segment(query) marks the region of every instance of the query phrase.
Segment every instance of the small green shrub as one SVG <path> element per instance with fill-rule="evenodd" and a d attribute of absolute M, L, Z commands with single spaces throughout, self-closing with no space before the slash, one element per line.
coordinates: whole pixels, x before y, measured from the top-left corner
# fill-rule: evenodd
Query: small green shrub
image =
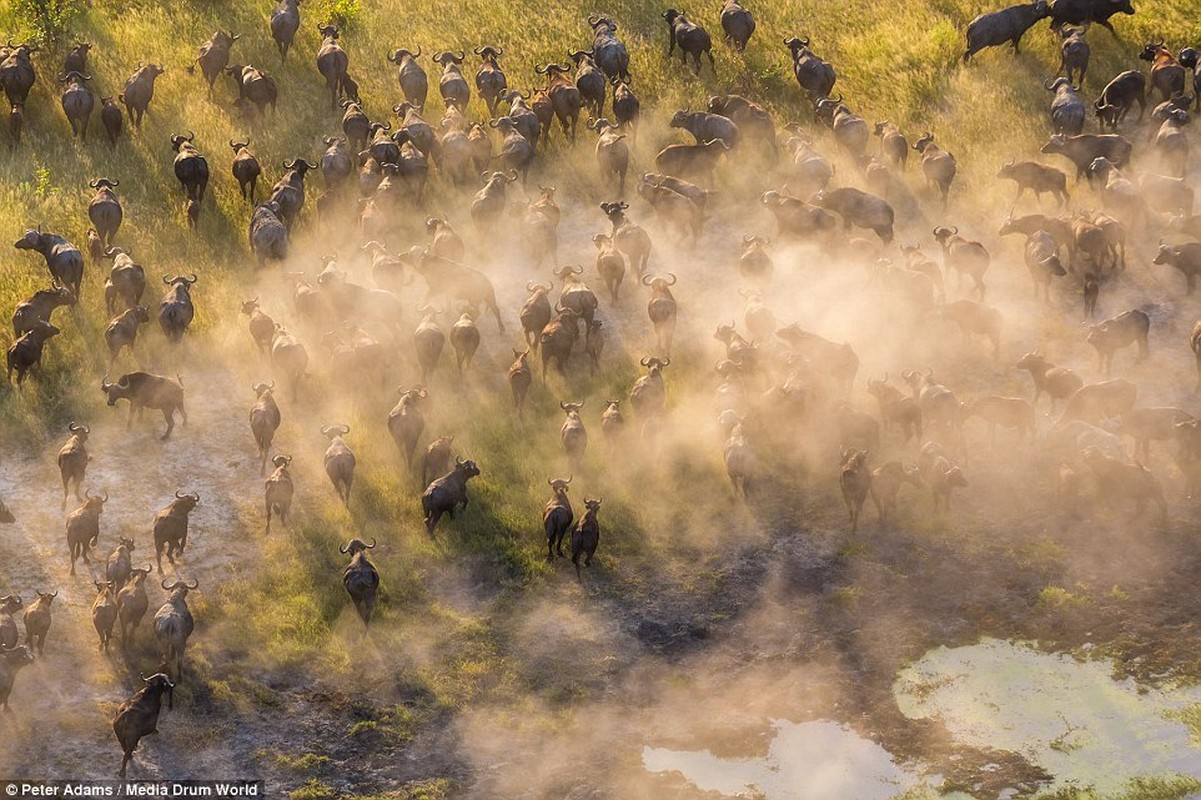
<path fill-rule="evenodd" d="M 13 10 L 17 20 L 24 24 L 38 43 L 49 45 L 57 44 L 63 39 L 72 21 L 83 13 L 84 7 L 82 0 L 13 0 Z M 353 0 L 341 0 L 342 4 L 358 4 Z"/>
<path fill-rule="evenodd" d="M 360 0 L 326 0 L 316 5 L 314 12 L 318 20 L 323 23 L 331 23 L 336 25 L 341 29 L 352 27 L 360 14 L 361 8 Z"/>

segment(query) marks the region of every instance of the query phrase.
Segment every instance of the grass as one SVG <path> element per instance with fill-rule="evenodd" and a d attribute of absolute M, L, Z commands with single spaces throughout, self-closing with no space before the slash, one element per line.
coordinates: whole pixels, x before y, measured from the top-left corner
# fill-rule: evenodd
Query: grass
<path fill-rule="evenodd" d="M 287 794 L 291 800 L 332 800 L 338 796 L 338 793 L 332 788 L 318 779 L 310 778 L 299 788 L 291 791 Z"/>
<path fill-rule="evenodd" d="M 329 761 L 328 757 L 312 753 L 305 753 L 295 756 L 284 753 L 267 754 L 263 755 L 268 755 L 275 764 L 299 772 L 309 772 L 322 770 Z"/>
<path fill-rule="evenodd" d="M 307 4 L 294 56 L 281 68 L 266 33 L 266 9 L 223 1 L 184 9 L 136 0 L 119 0 L 91 8 L 71 23 L 72 36 L 37 58 L 40 77 L 28 105 L 25 142 L 18 148 L 0 148 L 0 226 L 14 237 L 27 225 L 40 224 L 82 243 L 88 180 L 102 174 L 126 179 L 120 188 L 127 218 L 120 237 L 154 276 L 194 269 L 201 275 L 195 333 L 202 334 L 227 322 L 234 286 L 248 282 L 252 266 L 244 242 L 247 213 L 228 170 L 225 141 L 247 134 L 273 176 L 282 158 L 319 154 L 321 137 L 337 130 L 337 119 L 323 107 L 321 86 L 310 61 L 317 39 L 311 21 L 336 16 L 346 25 L 344 42 L 371 115 L 382 118 L 399 90 L 383 52 L 401 42 L 468 49 L 482 39 L 505 46 L 504 64 L 514 86 L 529 86 L 533 64 L 560 55 L 564 42 L 584 43 L 584 19 L 592 4 L 568 1 L 538 26 L 523 26 L 510 8 L 481 0 L 464 0 L 460 14 L 434 20 L 413 4 L 365 5 L 348 0 Z M 1028 34 L 1020 60 L 1000 51 L 985 52 L 968 68 L 958 67 L 962 27 L 978 10 L 975 2 L 839 3 L 810 15 L 790 1 L 757 8 L 760 30 L 745 57 L 716 47 L 718 79 L 704 72 L 699 80 L 663 58 L 663 25 L 656 6 L 629 0 L 610 4 L 631 49 L 634 75 L 665 73 L 665 80 L 638 82 L 650 115 L 665 116 L 672 107 L 696 107 L 739 75 L 750 75 L 747 91 L 767 105 L 781 121 L 806 117 L 780 39 L 801 31 L 813 39 L 814 49 L 838 67 L 840 92 L 868 119 L 889 118 L 909 130 L 930 129 L 960 158 L 964 192 L 993 177 L 993 158 L 972 158 L 1001 140 L 1018 152 L 1027 152 L 1044 137 L 1047 99 L 1038 82 L 1057 66 L 1057 44 L 1042 25 Z M 77 376 L 103 372 L 99 278 L 91 267 L 77 329 L 70 327 L 51 345 L 42 375 L 21 395 L 0 395 L 0 417 L 15 434 L 39 441 L 73 415 L 98 412 L 99 394 Z M 147 122 L 110 150 L 94 121 L 92 138 L 85 146 L 71 140 L 50 80 L 59 59 L 75 38 L 92 41 L 93 88 L 100 94 L 115 94 L 137 60 L 166 64 Z M 245 123 L 231 111 L 229 79 L 222 77 L 210 102 L 198 76 L 184 73 L 204 35 L 218 26 L 244 33 L 233 54 L 275 73 L 286 110 L 277 121 Z M 1095 32 L 1088 91 L 1129 63 L 1136 44 L 1155 34 L 1176 42 L 1201 39 L 1201 26 L 1169 2 L 1148 0 L 1134 18 L 1121 18 L 1122 42 Z M 171 172 L 170 134 L 185 128 L 194 131 L 213 168 L 212 204 L 206 203 L 199 237 L 186 230 L 179 188 Z M 0 308 L 9 309 L 46 281 L 39 256 L 16 253 L 0 266 Z M 546 176 L 565 186 L 592 168 L 589 148 L 581 147 L 568 158 L 558 157 Z M 18 40 L 32 30 L 8 5 L 0 9 L 0 27 Z M 146 330 L 147 362 L 169 361 L 152 331 Z M 435 185 L 429 205 L 433 211 L 453 201 Z M 989 113 L 979 113 L 973 98 L 990 96 Z M 665 139 L 656 129 L 653 144 Z"/>
<path fill-rule="evenodd" d="M 1036 607 L 1041 610 L 1051 611 L 1061 609 L 1081 608 L 1089 603 L 1085 596 L 1057 586 L 1049 586 L 1042 590 L 1039 595 Z"/>
<path fill-rule="evenodd" d="M 1090 788 L 1067 787 L 1053 791 L 1040 793 L 1035 796 L 1040 800 L 1173 800 L 1192 796 L 1201 787 L 1201 783 L 1194 778 L 1182 775 L 1173 776 L 1132 779 L 1124 790 L 1115 794 L 1101 794 Z"/>
<path fill-rule="evenodd" d="M 262 558 L 233 568 L 202 605 L 206 634 L 199 646 L 214 702 L 232 708 L 247 688 L 219 654 L 238 652 L 257 668 L 305 669 L 330 678 L 357 676 L 369 665 L 386 665 L 419 701 L 394 705 L 346 730 L 351 739 L 380 735 L 409 742 L 424 725 L 483 699 L 517 702 L 533 688 L 570 701 L 579 688 L 524 664 L 523 639 L 506 616 L 532 595 L 551 594 L 584 604 L 621 598 L 633 606 L 665 589 L 709 586 L 704 559 L 713 549 L 754 535 L 751 520 L 726 501 L 725 479 L 712 442 L 681 433 L 677 459 L 661 471 L 650 456 L 629 455 L 626 476 L 614 474 L 595 436 L 581 483 L 604 499 L 602 552 L 577 595 L 567 569 L 546 564 L 537 512 L 546 499 L 546 476 L 562 471 L 558 457 L 559 396 L 623 397 L 637 372 L 637 353 L 627 353 L 596 379 L 572 376 L 571 388 L 535 386 L 527 428 L 517 424 L 499 380 L 503 363 L 460 394 L 444 369 L 424 439 L 454 431 L 457 449 L 483 464 L 486 473 L 470 485 L 471 507 L 431 541 L 423 530 L 414 484 L 380 426 L 394 397 L 347 398 L 320 368 L 313 369 L 309 410 L 285 421 L 279 440 L 307 458 L 295 523 L 285 534 L 261 535 L 258 484 L 249 478 L 231 498 L 243 529 L 224 533 L 250 540 Z M 485 42 L 501 44 L 511 85 L 531 86 L 534 66 L 588 42 L 584 20 L 596 3 L 566 0 L 532 24 L 519 4 L 460 0 L 454 14 L 432 14 L 421 4 L 306 1 L 297 46 L 282 67 L 266 32 L 269 4 L 219 0 L 197 4 L 115 0 L 93 4 L 70 23 L 70 36 L 36 56 L 39 78 L 28 105 L 25 138 L 18 147 L 0 146 L 0 231 L 14 241 L 27 226 L 40 225 L 83 243 L 89 179 L 117 177 L 126 219 L 118 238 L 148 270 L 147 305 L 157 303 L 159 275 L 197 272 L 197 316 L 186 345 L 172 350 L 152 326 L 144 329 L 138 359 L 151 371 L 203 375 L 218 360 L 248 385 L 266 369 L 253 355 L 236 307 L 238 298 L 256 291 L 284 310 L 284 280 L 255 273 L 245 240 L 248 211 L 228 170 L 230 138 L 248 136 L 267 169 L 259 191 L 269 187 L 285 158 L 319 156 L 322 137 L 339 131 L 313 64 L 317 20 L 337 19 L 369 114 L 383 120 L 400 92 L 384 54 L 398 45 L 469 50 Z M 1040 83 L 1058 65 L 1058 43 L 1041 25 L 1026 37 L 1021 58 L 994 50 L 961 67 L 962 28 L 980 10 L 977 0 L 855 0 L 807 5 L 794 0 L 752 3 L 760 27 L 746 55 L 716 46 L 717 77 L 667 64 L 660 4 L 615 0 L 605 7 L 620 22 L 648 120 L 634 153 L 640 170 L 672 135 L 664 123 L 674 108 L 700 108 L 710 94 L 736 87 L 767 105 L 779 122 L 809 119 L 780 40 L 805 34 L 839 72 L 838 91 L 868 120 L 890 119 L 909 131 L 930 130 L 959 157 L 961 198 L 992 183 L 1000 141 L 1015 154 L 1032 152 L 1045 137 L 1048 97 Z M 96 388 L 108 364 L 103 345 L 102 271 L 87 265 L 83 300 L 23 392 L 0 389 L 0 427 L 9 448 L 48 448 L 70 419 L 95 420 L 109 415 Z M 77 38 L 92 42 L 93 90 L 115 95 L 138 60 L 165 64 L 145 125 L 109 147 L 95 118 L 87 144 L 71 140 L 52 78 L 66 48 Z M 230 81 L 222 76 L 210 100 L 199 76 L 185 72 L 201 41 L 216 28 L 242 33 L 233 55 L 271 71 L 280 83 L 280 112 L 276 119 L 243 121 L 231 107 Z M 1088 94 L 1129 63 L 1138 44 L 1153 36 L 1184 43 L 1201 39 L 1201 22 L 1168 0 L 1143 0 L 1136 17 L 1119 19 L 1121 41 L 1095 30 Z M 359 625 L 337 580 L 345 563 L 337 548 L 353 535 L 381 542 L 372 555 L 385 579 L 370 641 L 360 646 Z M 318 463 L 323 444 L 311 436 L 316 416 L 348 422 L 360 466 L 351 513 L 337 505 Z M 191 129 L 214 174 L 197 233 L 188 230 L 168 137 Z M 597 202 L 591 138 L 570 151 L 556 138 L 554 157 L 535 168 L 537 181 L 559 185 L 563 206 Z M 0 264 L 0 309 L 8 311 L 47 281 L 40 257 L 12 250 Z M 314 175 L 289 270 L 310 270 L 338 237 L 316 230 L 311 207 L 321 181 Z M 433 180 L 423 210 L 402 223 L 392 246 L 421 241 L 424 214 L 461 211 L 466 197 Z M 680 355 L 669 372 L 674 386 L 707 385 L 710 352 L 705 343 Z M 647 493 L 664 486 L 694 488 L 695 504 L 648 504 Z M 33 31 L 11 4 L 0 4 L 0 32 L 19 40 Z M 718 182 L 732 193 L 764 183 L 763 177 L 726 165 Z M 451 795 L 453 784 L 435 779 L 386 797 L 439 798 Z M 1039 608 L 1075 607 L 1087 600 L 1051 586 L 1038 597 Z M 320 770 L 324 754 L 275 757 L 295 772 Z M 290 793 L 293 798 L 333 797 L 336 791 L 313 777 Z M 861 602 L 859 586 L 834 589 L 832 601 L 853 612 Z M 1027 555 L 1032 562 L 1061 552 L 1049 542 Z M 871 547 L 850 544 L 844 556 L 855 559 Z M 279 702 L 264 691 L 253 702 Z"/>
<path fill-rule="evenodd" d="M 452 796 L 455 787 L 453 782 L 445 779 L 437 779 L 427 781 L 413 782 L 405 785 L 405 787 L 397 791 L 370 795 L 354 795 L 352 800 L 443 800 Z"/>

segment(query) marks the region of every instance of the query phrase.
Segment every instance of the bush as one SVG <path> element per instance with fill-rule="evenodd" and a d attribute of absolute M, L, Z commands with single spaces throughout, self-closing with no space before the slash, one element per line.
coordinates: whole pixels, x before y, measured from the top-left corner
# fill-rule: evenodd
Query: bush
<path fill-rule="evenodd" d="M 54 45 L 64 37 L 71 22 L 84 11 L 83 0 L 14 0 L 13 9 L 16 18 L 31 31 L 34 39 L 40 43 Z"/>
<path fill-rule="evenodd" d="M 314 17 L 321 23 L 331 23 L 337 25 L 341 30 L 351 27 L 359 15 L 361 9 L 360 0 L 326 0 L 313 8 Z"/>

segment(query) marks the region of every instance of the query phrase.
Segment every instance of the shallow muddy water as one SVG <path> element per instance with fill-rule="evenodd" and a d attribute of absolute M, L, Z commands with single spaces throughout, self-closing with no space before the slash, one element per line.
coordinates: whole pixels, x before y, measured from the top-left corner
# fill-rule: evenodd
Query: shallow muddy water
<path fill-rule="evenodd" d="M 898 674 L 893 690 L 900 711 L 912 719 L 936 718 L 958 743 L 975 748 L 1016 752 L 1054 777 L 1038 794 L 1069 788 L 1092 789 L 1101 797 L 1130 796 L 1132 780 L 1182 776 L 1201 780 L 1201 742 L 1183 719 L 1201 709 L 1201 687 L 1148 687 L 1131 680 L 1114 681 L 1112 663 L 1105 659 L 1079 660 L 1069 655 L 1039 652 L 1033 645 L 986 639 L 968 647 L 933 649 Z M 733 797 L 761 797 L 767 800 L 890 800 L 894 798 L 967 798 L 967 793 L 938 793 L 942 778 L 919 763 L 901 763 L 889 751 L 844 724 L 828 720 L 798 722 L 773 718 L 764 739 L 769 740 L 765 756 L 721 757 L 708 750 L 645 746 L 641 764 L 651 773 L 678 772 L 699 789 Z M 1014 788 L 1001 796 L 1018 794 Z"/>
<path fill-rule="evenodd" d="M 717 757 L 707 750 L 687 751 L 648 747 L 643 749 L 643 765 L 650 772 L 678 771 L 701 789 L 733 796 L 753 796 L 757 793 L 769 800 L 819 800 L 854 797 L 863 800 L 887 800 L 918 786 L 919 776 L 895 763 L 888 751 L 839 723 L 823 720 L 799 723 L 773 719 L 774 736 L 765 757 L 728 759 Z"/>
<path fill-rule="evenodd" d="M 1132 779 L 1178 774 L 1201 779 L 1201 752 L 1179 714 L 1201 701 L 1201 688 L 1149 688 L 1131 680 L 1113 681 L 1111 663 L 1103 659 L 1080 661 L 1068 655 L 1041 653 L 1032 646 L 996 640 L 986 640 L 970 647 L 933 649 L 900 674 L 893 690 L 901 711 L 912 718 L 938 717 L 957 740 L 972 745 L 1018 752 L 1053 775 L 1052 787 L 1093 787 L 1102 794 L 1120 793 Z"/>

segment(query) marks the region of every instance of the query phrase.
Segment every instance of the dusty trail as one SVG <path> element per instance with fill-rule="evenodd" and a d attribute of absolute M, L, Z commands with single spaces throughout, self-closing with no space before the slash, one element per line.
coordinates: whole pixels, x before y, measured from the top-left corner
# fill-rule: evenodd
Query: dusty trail
<path fill-rule="evenodd" d="M 138 674 L 155 672 L 159 659 L 151 618 L 166 595 L 159 587 L 160 580 L 200 580 L 201 588 L 188 599 L 198 621 L 197 634 L 203 636 L 205 597 L 253 557 L 253 541 L 239 534 L 246 485 L 242 475 L 254 456 L 245 454 L 243 411 L 235 406 L 237 393 L 229 373 L 197 371 L 184 377 L 190 426 L 178 425 L 171 441 L 158 442 L 163 417 L 153 411 L 125 433 L 126 404 L 85 422 L 92 428 L 87 446 L 93 457 L 83 486 L 110 493 L 101 518 L 101 533 L 89 565 L 78 561 L 76 577 L 70 576 L 62 520 L 79 502 L 70 496 L 65 512 L 58 511 L 56 443 L 34 457 L 5 453 L 0 490 L 19 521 L 0 541 L 3 585 L 28 597 L 32 588 L 58 589 L 45 658 L 28 667 L 18 679 L 20 698 L 11 721 L 22 734 L 63 727 L 51 748 L 40 735 L 17 735 L 15 748 L 6 748 L 0 766 L 7 773 L 70 777 L 112 777 L 111 755 L 120 752 L 108 722 L 115 707 L 139 686 Z M 151 574 L 146 582 L 150 605 L 126 657 L 116 637 L 106 658 L 97 655 L 98 638 L 91 623 L 90 607 L 96 593 L 91 581 L 103 578 L 105 562 L 119 535 L 135 539 L 134 565 L 155 565 L 150 531 L 153 514 L 171 500 L 176 489 L 199 492 L 202 501 L 191 516 L 188 549 L 173 568 L 164 557 L 164 575 Z M 179 703 L 173 713 L 180 718 L 162 726 L 160 740 L 183 746 L 196 719 L 186 703 Z M 168 773 L 156 756 L 175 747 L 143 748 L 137 761 L 150 777 Z M 203 756 L 189 771 L 205 764 Z"/>

